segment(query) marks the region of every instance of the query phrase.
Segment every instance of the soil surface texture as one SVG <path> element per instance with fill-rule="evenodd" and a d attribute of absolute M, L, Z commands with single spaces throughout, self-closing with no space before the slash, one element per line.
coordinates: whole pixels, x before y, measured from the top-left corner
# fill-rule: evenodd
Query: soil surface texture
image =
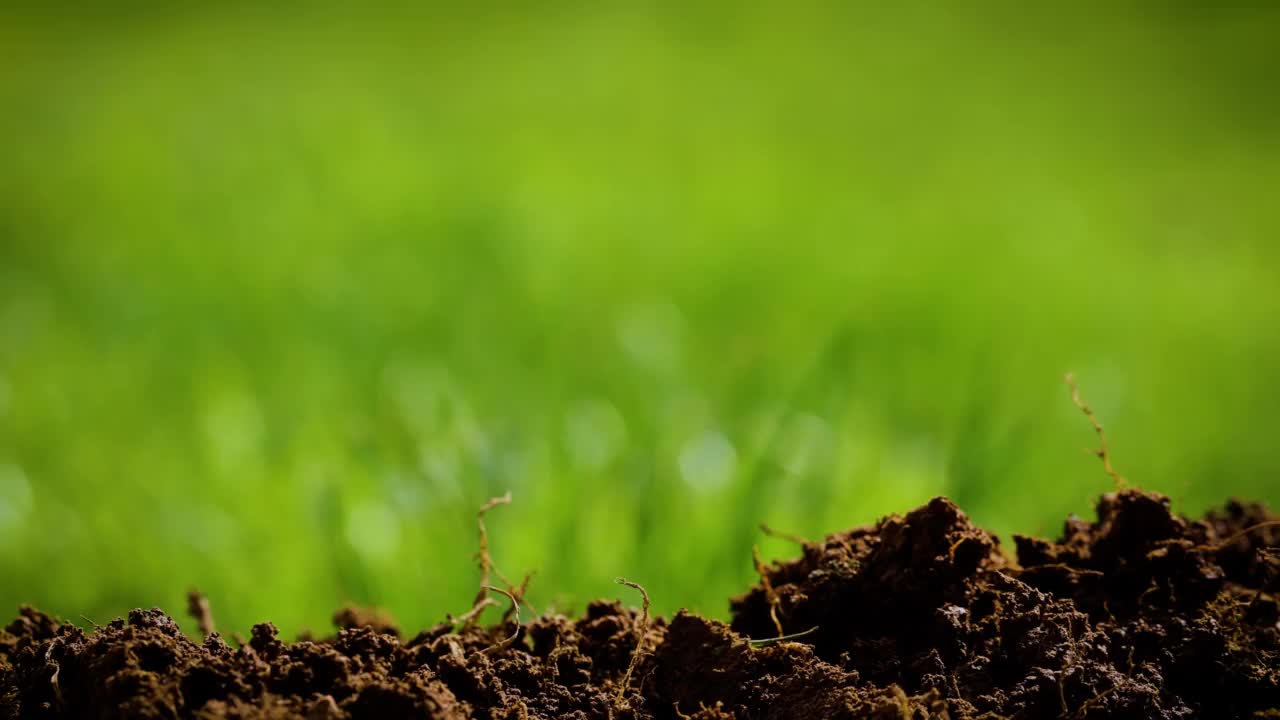
<path fill-rule="evenodd" d="M 87 631 L 27 607 L 0 634 L 0 718 L 294 718 L 307 720 L 617 718 L 724 720 L 732 718 L 1280 718 L 1280 527 L 1263 506 L 1233 502 L 1195 521 L 1171 513 L 1166 497 L 1125 489 L 1100 498 L 1094 522 L 1070 518 L 1057 542 L 1015 536 L 1016 561 L 947 499 L 807 544 L 797 560 L 762 566 L 762 582 L 731 602 L 733 622 L 726 624 L 685 612 L 663 619 L 610 602 L 593 603 L 579 619 L 547 614 L 520 625 L 514 615 L 488 626 L 462 619 L 404 637 L 386 617 L 345 610 L 334 618 L 340 629 L 329 639 L 283 642 L 270 622 L 257 625 L 246 642 L 229 644 L 215 632 L 193 642 L 160 610 L 134 610 L 127 618 Z"/>

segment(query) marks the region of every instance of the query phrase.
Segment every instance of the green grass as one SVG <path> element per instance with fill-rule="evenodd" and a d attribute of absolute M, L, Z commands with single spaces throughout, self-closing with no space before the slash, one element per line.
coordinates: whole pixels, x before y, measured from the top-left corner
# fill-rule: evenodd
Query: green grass
<path fill-rule="evenodd" d="M 469 12 L 234 6 L 203 14 L 150 11 L 74 18 L 0 9 L 0 578 L 0 608 L 27 602 L 100 622 L 139 604 L 180 611 L 189 585 L 206 590 L 224 627 L 271 618 L 287 631 L 322 627 L 340 602 L 379 603 L 412 628 L 466 608 L 476 588 L 474 508 L 509 488 L 516 500 L 489 517 L 494 556 L 507 575 L 537 569 L 530 600 L 571 610 L 595 596 L 633 598 L 614 576 L 644 582 L 661 613 L 685 606 L 723 616 L 726 597 L 748 586 L 758 521 L 814 537 L 949 493 L 979 522 L 1003 532 L 1051 532 L 1110 483 L 1083 448 L 1096 442 L 1060 380 L 1071 369 L 1108 428 L 1119 470 L 1195 512 L 1234 494 L 1277 500 L 1280 420 L 1279 135 L 1275 97 L 1277 11 L 1196 10 L 1169 5 L 949 8 L 798 4 L 690 9 L 660 3 Z M 762 540 L 766 557 L 794 552 L 783 541 Z"/>

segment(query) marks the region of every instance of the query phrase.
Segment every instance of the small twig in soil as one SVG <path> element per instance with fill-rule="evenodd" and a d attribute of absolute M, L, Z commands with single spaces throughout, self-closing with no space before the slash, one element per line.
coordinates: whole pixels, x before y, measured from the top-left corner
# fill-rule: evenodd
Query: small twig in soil
<path fill-rule="evenodd" d="M 639 662 L 644 633 L 648 626 L 650 599 L 646 589 L 640 584 L 618 576 L 616 583 L 630 587 L 641 593 L 643 602 L 641 617 L 639 622 L 632 627 L 636 643 L 627 669 L 620 683 L 615 700 L 619 705 L 623 702 L 625 694 L 629 687 L 630 679 Z"/>
<path fill-rule="evenodd" d="M 1112 466 L 1107 440 L 1102 425 L 1089 405 L 1084 402 L 1080 395 L 1078 382 L 1074 373 L 1070 372 L 1065 375 L 1064 380 L 1070 389 L 1072 402 L 1085 414 L 1099 438 L 1100 448 L 1089 450 L 1102 461 L 1105 471 L 1113 480 L 1117 489 L 1125 487 L 1126 479 Z"/>
<path fill-rule="evenodd" d="M 482 588 L 487 591 L 491 591 L 500 593 L 508 597 L 511 601 L 514 612 L 514 621 L 515 629 L 511 635 L 497 644 L 484 649 L 481 654 L 487 654 L 510 646 L 516 641 L 520 634 L 522 628 L 520 619 L 519 602 L 514 594 L 504 589 L 488 585 Z"/>
<path fill-rule="evenodd" d="M 215 632 L 215 626 L 209 601 L 200 591 L 193 589 L 187 593 L 189 615 L 196 620 L 203 636 L 207 638 Z"/>
<path fill-rule="evenodd" d="M 785 642 L 789 642 L 812 635 L 819 630 L 819 626 L 815 626 L 806 630 L 788 635 L 772 638 L 752 639 L 748 638 L 747 642 L 754 647 L 765 647 Z"/>
<path fill-rule="evenodd" d="M 781 601 L 772 585 L 767 573 L 767 569 L 761 559 L 758 547 L 753 545 L 753 562 L 756 570 L 760 577 L 769 607 L 769 615 L 777 631 L 777 637 L 782 638 L 785 634 L 783 627 L 778 615 Z"/>
<path fill-rule="evenodd" d="M 798 544 L 802 546 L 813 544 L 811 541 L 797 534 L 777 530 L 765 523 L 759 523 L 760 530 L 767 536 L 785 540 Z"/>

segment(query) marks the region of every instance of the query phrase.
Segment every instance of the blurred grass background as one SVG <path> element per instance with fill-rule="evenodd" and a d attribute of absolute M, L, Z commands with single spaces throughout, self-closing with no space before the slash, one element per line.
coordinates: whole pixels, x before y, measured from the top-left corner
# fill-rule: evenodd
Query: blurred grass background
<path fill-rule="evenodd" d="M 1250 10 L 1163 3 L 980 4 L 775 2 L 751 5 L 656 3 L 431 6 L 222 3 L 202 10 L 139 3 L 103 11 L 4 6 L 0 25 L 0 607 L 25 602 L 102 622 L 140 604 L 181 612 L 186 588 L 202 587 L 226 629 L 270 618 L 287 631 L 327 628 L 330 612 L 345 601 L 380 604 L 412 629 L 467 608 L 476 586 L 474 508 L 510 488 L 516 500 L 489 517 L 495 560 L 509 576 L 536 569 L 530 600 L 568 610 L 595 596 L 631 597 L 614 576 L 643 581 L 661 612 L 684 606 L 723 616 L 727 597 L 752 583 L 751 543 L 775 558 L 795 549 L 757 536 L 758 521 L 814 537 L 949 493 L 980 523 L 1001 531 L 1052 533 L 1110 483 L 1083 448 L 1096 442 L 1060 380 L 1071 369 L 1108 428 L 1119 469 L 1195 513 L 1234 494 L 1275 501 L 1279 487 L 1280 128 L 1277 124 L 1280 4 Z"/>

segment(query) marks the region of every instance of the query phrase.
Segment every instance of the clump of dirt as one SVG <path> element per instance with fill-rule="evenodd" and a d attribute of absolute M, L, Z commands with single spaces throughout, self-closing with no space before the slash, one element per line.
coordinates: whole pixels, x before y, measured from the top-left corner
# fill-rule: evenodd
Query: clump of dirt
<path fill-rule="evenodd" d="M 765 566 L 761 583 L 733 601 L 731 625 L 682 612 L 667 621 L 615 603 L 595 602 L 577 619 L 548 614 L 521 625 L 517 613 L 485 628 L 469 617 L 402 638 L 390 618 L 352 608 L 339 612 L 333 638 L 282 642 L 269 622 L 254 627 L 250 641 L 234 648 L 213 631 L 197 644 L 160 610 L 140 611 L 88 632 L 27 607 L 0 635 L 0 718 L 287 718 L 341 720 L 368 718 L 615 719 L 844 718 L 1173 718 L 1280 717 L 1280 525 L 1264 507 L 1233 502 L 1197 521 L 1171 513 L 1167 498 L 1134 489 L 1103 495 L 1094 522 L 1071 518 L 1056 542 L 1016 536 L 1017 561 L 1004 554 L 997 537 L 973 525 L 955 505 L 941 497 L 909 513 L 805 544 L 799 559 Z M 202 628 L 213 629 L 207 606 L 192 601 Z"/>
<path fill-rule="evenodd" d="M 897 686 L 914 695 L 931 691 L 944 699 L 951 717 L 1125 717 L 1148 718 L 1239 717 L 1280 710 L 1280 629 L 1277 612 L 1280 529 L 1263 506 L 1234 502 L 1196 522 L 1173 514 L 1165 496 L 1123 489 L 1100 498 L 1094 523 L 1072 517 L 1057 542 L 1015 536 L 1017 563 L 1000 554 L 997 537 L 975 527 L 951 502 L 940 498 L 904 516 L 889 516 L 872 527 L 839 533 L 805 547 L 802 558 L 772 567 L 767 575 L 786 631 L 817 626 L 811 638 L 816 656 L 879 686 Z M 769 592 L 763 584 L 733 601 L 733 629 L 751 636 L 771 632 Z"/>

